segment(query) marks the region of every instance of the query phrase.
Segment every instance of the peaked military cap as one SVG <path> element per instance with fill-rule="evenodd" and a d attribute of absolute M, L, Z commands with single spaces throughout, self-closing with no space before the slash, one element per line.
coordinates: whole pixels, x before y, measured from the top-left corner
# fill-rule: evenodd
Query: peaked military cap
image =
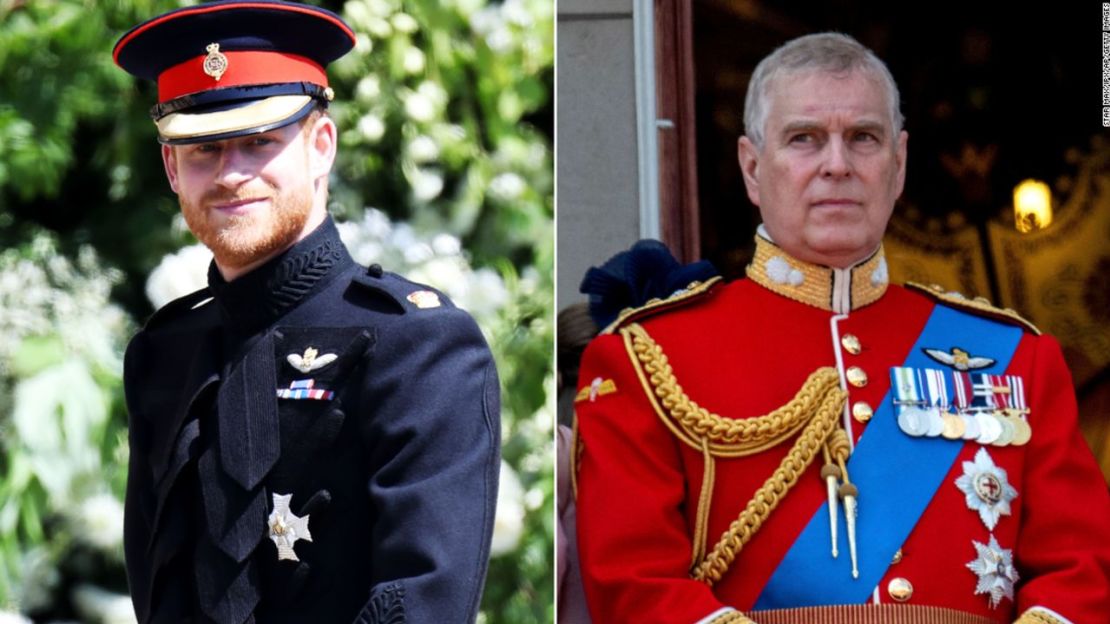
<path fill-rule="evenodd" d="M 318 104 L 326 105 L 332 98 L 325 67 L 352 49 L 356 38 L 350 27 L 337 15 L 322 8 L 276 0 L 223 0 L 171 11 L 134 27 L 120 38 L 113 50 L 114 62 L 133 76 L 158 82 L 158 103 L 150 110 L 163 144 L 184 144 L 225 139 L 268 131 L 300 120 Z"/>

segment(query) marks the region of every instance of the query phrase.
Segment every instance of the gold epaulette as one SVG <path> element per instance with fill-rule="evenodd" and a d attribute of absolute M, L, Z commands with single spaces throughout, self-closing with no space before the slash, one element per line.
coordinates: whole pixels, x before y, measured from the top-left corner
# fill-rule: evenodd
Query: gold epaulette
<path fill-rule="evenodd" d="M 912 282 L 906 282 L 905 287 L 923 294 L 935 300 L 955 308 L 1002 322 L 1020 326 L 1039 336 L 1042 332 L 1037 327 L 1010 308 L 1000 308 L 995 306 L 984 297 L 977 297 L 970 299 L 955 291 L 948 291 L 938 284 L 928 285 Z"/>
<path fill-rule="evenodd" d="M 602 330 L 600 334 L 611 334 L 625 324 L 634 320 L 640 320 L 646 317 L 690 303 L 709 292 L 722 280 L 721 276 L 715 276 L 703 282 L 693 281 L 685 288 L 677 291 L 665 299 L 655 298 L 649 300 L 642 306 L 631 308 L 626 308 L 620 312 L 616 320 Z"/>

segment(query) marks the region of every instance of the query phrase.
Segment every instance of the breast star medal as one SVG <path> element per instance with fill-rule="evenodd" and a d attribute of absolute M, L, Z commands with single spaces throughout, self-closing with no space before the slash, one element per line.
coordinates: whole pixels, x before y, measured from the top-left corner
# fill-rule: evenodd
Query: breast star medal
<path fill-rule="evenodd" d="M 287 360 L 291 366 L 303 373 L 308 373 L 322 368 L 335 361 L 338 356 L 331 353 L 320 355 L 317 349 L 311 347 L 307 347 L 303 355 L 299 354 L 293 353 L 287 355 Z"/>
<path fill-rule="evenodd" d="M 297 540 L 313 541 L 308 527 L 309 515 L 300 518 L 292 513 L 289 506 L 292 495 L 282 495 L 275 493 L 271 495 L 273 500 L 273 510 L 268 517 L 269 537 L 276 544 L 279 560 L 285 560 L 300 561 L 293 548 Z"/>
<path fill-rule="evenodd" d="M 205 74 L 211 77 L 218 82 L 229 66 L 228 58 L 220 52 L 218 43 L 211 43 L 205 48 L 208 53 L 203 62 L 203 70 Z"/>
<path fill-rule="evenodd" d="M 981 447 L 975 455 L 974 461 L 966 461 L 962 463 L 964 474 L 955 481 L 956 486 L 964 493 L 968 507 L 977 513 L 988 530 L 993 530 L 997 525 L 1001 515 L 1011 515 L 1011 502 L 1019 493 L 1008 483 L 1007 472 L 995 464 L 987 451 Z"/>
<path fill-rule="evenodd" d="M 995 609 L 1004 597 L 1014 600 L 1014 585 L 1019 579 L 1018 573 L 1013 564 L 1013 558 L 1012 549 L 1002 549 L 995 537 L 991 534 L 988 545 L 972 540 L 978 557 L 965 565 L 979 577 L 975 591 L 975 595 L 984 594 L 989 595 L 990 607 Z"/>

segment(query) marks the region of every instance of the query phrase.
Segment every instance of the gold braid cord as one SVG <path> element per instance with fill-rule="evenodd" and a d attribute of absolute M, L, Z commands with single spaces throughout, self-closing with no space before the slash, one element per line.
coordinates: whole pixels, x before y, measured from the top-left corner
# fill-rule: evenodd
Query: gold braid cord
<path fill-rule="evenodd" d="M 734 419 L 713 414 L 689 398 L 678 383 L 666 356 L 660 347 L 639 324 L 633 324 L 619 330 L 630 344 L 641 380 L 651 384 L 651 399 L 669 415 L 664 421 L 680 439 L 697 450 L 702 450 L 702 439 L 708 439 L 710 452 L 718 457 L 741 457 L 755 454 L 772 447 L 791 437 L 809 421 L 829 390 L 839 385 L 838 374 L 834 368 L 826 367 L 814 371 L 794 398 L 787 404 L 766 415 L 752 418 Z"/>
<path fill-rule="evenodd" d="M 706 456 L 706 473 L 699 503 L 691 576 L 710 585 L 720 580 L 744 545 L 748 542 L 810 464 L 837 428 L 839 416 L 847 394 L 839 388 L 839 378 L 835 369 L 826 366 L 813 372 L 790 402 L 766 415 L 752 418 L 736 419 L 719 416 L 697 405 L 683 392 L 661 348 L 639 324 L 631 324 L 620 329 L 641 381 L 659 417 L 678 438 Z M 761 452 L 790 438 L 801 429 L 801 434 L 775 471 L 758 490 L 711 551 L 705 554 L 701 542 L 705 537 L 712 483 L 713 457 L 741 457 Z"/>
<path fill-rule="evenodd" d="M 731 611 L 718 616 L 711 620 L 709 624 L 756 624 L 755 622 L 747 617 L 742 613 L 738 611 Z"/>
<path fill-rule="evenodd" d="M 1035 606 L 1024 612 L 1015 622 L 1015 624 L 1070 624 L 1070 623 L 1057 617 L 1046 610 Z"/>

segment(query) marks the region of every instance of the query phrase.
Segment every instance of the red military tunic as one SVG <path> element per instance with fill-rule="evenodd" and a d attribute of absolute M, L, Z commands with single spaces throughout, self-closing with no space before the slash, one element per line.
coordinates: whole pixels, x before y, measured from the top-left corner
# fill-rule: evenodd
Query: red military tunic
<path fill-rule="evenodd" d="M 853 269 L 835 270 L 799 262 L 759 236 L 749 279 L 705 287 L 625 316 L 591 343 L 582 359 L 578 414 L 577 496 L 579 549 L 587 599 L 595 622 L 654 622 L 745 621 L 733 608 L 760 623 L 760 613 L 751 611 L 776 567 L 828 497 L 820 472 L 825 461 L 818 453 L 713 586 L 691 578 L 692 564 L 715 544 L 784 459 L 797 434 L 770 448 L 741 457 L 713 457 L 711 479 L 706 480 L 706 452 L 682 433 L 665 405 L 647 394 L 655 389 L 622 328 L 640 327 L 665 354 L 682 393 L 709 412 L 737 420 L 767 414 L 790 402 L 816 368 L 833 367 L 847 396 L 845 411 L 837 420 L 855 444 L 872 423 L 866 419 L 890 391 L 890 369 L 902 364 L 937 305 L 951 305 L 939 297 L 888 284 L 882 250 Z M 1110 495 L 1078 428 L 1072 382 L 1055 339 L 1024 330 L 1005 372 L 1022 379 L 1032 435 L 1027 444 L 1001 447 L 956 439 L 958 455 L 869 598 L 874 613 L 916 606 L 943 607 L 954 611 L 929 611 L 931 621 L 1110 623 Z M 997 469 L 988 487 L 1013 489 L 1008 512 L 999 514 L 992 529 L 974 508 L 975 494 L 956 485 L 983 448 Z M 997 570 L 989 579 L 972 565 L 986 549 L 989 557 L 1012 552 L 1011 577 Z M 1025 323 L 1012 314 L 977 301 L 954 305 L 1011 325 Z M 983 586 L 989 580 L 1012 590 L 993 597 Z M 915 480 L 913 470 L 889 475 L 895 483 Z M 799 606 L 813 587 L 796 586 Z M 844 575 L 851 574 L 847 553 L 839 552 Z M 867 513 L 868 491 L 861 491 L 861 514 Z M 981 620 L 943 619 L 963 612 Z M 998 358 L 992 353 L 970 353 L 970 357 Z M 842 506 L 839 531 L 846 532 Z M 846 621 L 862 621 L 858 611 Z M 944 352 L 956 345 L 936 344 Z"/>

